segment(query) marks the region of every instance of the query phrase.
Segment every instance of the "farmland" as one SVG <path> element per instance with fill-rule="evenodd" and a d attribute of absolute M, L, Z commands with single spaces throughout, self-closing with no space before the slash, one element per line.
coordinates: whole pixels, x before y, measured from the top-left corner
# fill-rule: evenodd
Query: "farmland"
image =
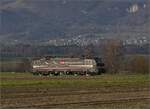
<path fill-rule="evenodd" d="M 149 105 L 150 95 L 149 90 L 150 92 L 149 86 L 150 80 L 148 74 L 121 74 L 105 74 L 97 76 L 54 76 L 50 77 L 42 76 L 44 77 L 36 76 L 31 75 L 33 74 L 27 73 L 3 72 L 5 73 L 0 73 L 1 81 L 0 87 L 1 89 L 1 105 L 2 109 L 23 108 L 33 108 L 37 109 L 37 108 L 41 109 L 46 108 L 46 109 L 53 108 L 87 108 L 104 109 L 102 108 L 109 109 L 113 109 L 117 108 L 126 109 L 126 108 L 131 109 L 148 109 Z"/>

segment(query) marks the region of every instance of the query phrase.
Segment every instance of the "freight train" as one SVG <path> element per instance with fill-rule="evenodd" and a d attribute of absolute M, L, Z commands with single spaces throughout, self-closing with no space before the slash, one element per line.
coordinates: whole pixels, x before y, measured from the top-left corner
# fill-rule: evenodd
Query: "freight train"
<path fill-rule="evenodd" d="M 50 58 L 51 57 L 47 58 L 45 57 L 40 59 L 34 60 L 32 62 L 32 73 L 35 75 L 52 75 L 50 76 L 55 75 L 98 75 L 102 73 L 105 73 L 105 66 L 101 59 L 101 58 L 86 59 L 84 58 L 68 58 L 62 57 L 64 58 L 60 57 Z"/>

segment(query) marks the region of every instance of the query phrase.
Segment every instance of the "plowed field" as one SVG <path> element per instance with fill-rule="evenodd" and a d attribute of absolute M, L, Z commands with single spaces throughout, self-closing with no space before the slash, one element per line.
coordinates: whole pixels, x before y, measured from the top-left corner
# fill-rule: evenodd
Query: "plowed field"
<path fill-rule="evenodd" d="M 150 100 L 149 75 L 111 75 L 89 76 L 90 77 L 83 76 L 79 76 L 75 77 L 71 76 L 63 77 L 65 76 L 57 77 L 40 77 L 34 76 L 30 74 L 14 73 L 4 73 L 6 74 L 1 73 L 1 108 L 4 109 L 17 109 L 15 108 L 22 109 L 47 109 L 51 108 L 58 109 L 83 109 L 87 108 L 92 109 L 149 109 L 150 107 L 150 103 L 149 105 Z"/>

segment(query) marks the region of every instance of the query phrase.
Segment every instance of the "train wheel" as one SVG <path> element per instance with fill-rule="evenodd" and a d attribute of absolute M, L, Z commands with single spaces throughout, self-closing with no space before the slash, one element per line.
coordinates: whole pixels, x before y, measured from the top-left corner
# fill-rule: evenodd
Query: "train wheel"
<path fill-rule="evenodd" d="M 42 73 L 39 73 L 40 78 L 42 75 Z"/>
<path fill-rule="evenodd" d="M 54 76 L 54 73 L 53 72 L 49 72 L 49 76 Z"/>
<path fill-rule="evenodd" d="M 63 72 L 59 72 L 59 75 L 62 76 L 63 74 Z"/>
<path fill-rule="evenodd" d="M 78 76 L 79 75 L 75 73 L 74 76 Z"/>
<path fill-rule="evenodd" d="M 33 75 L 39 75 L 39 73 L 37 72 L 32 72 Z"/>
<path fill-rule="evenodd" d="M 69 72 L 66 72 L 66 75 L 69 75 Z"/>
<path fill-rule="evenodd" d="M 78 73 L 74 73 L 74 76 L 78 76 Z"/>
<path fill-rule="evenodd" d="M 54 76 L 51 72 L 49 75 L 50 76 Z"/>
<path fill-rule="evenodd" d="M 89 76 L 91 75 L 87 73 L 84 75 Z"/>
<path fill-rule="evenodd" d="M 56 76 L 60 75 L 59 74 L 59 72 L 55 71 L 54 74 Z"/>

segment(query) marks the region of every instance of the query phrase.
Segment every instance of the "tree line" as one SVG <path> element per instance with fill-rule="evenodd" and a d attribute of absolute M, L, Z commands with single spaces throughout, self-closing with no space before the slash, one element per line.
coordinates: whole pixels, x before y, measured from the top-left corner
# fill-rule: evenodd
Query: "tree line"
<path fill-rule="evenodd" d="M 73 46 L 69 48 L 70 47 L 66 47 L 61 51 L 65 52 L 60 56 L 76 57 L 84 58 L 88 58 L 101 57 L 103 61 L 105 64 L 105 66 L 107 73 L 145 73 L 149 73 L 149 54 L 147 55 L 139 54 L 131 54 L 133 55 L 127 54 L 125 52 L 126 48 L 125 47 L 120 40 L 109 40 L 109 42 L 101 44 L 96 46 L 92 44 L 82 47 L 75 46 L 75 47 Z M 41 47 L 43 52 L 41 53 L 40 48 L 39 47 L 38 55 L 33 56 L 29 58 L 26 57 L 28 56 L 25 56 L 18 61 L 15 60 L 15 57 L 12 58 L 14 58 L 13 61 L 8 61 L 10 60 L 5 61 L 1 60 L 0 63 L 0 70 L 3 71 L 25 72 L 29 72 L 31 69 L 31 62 L 33 57 L 42 57 L 46 55 L 51 55 L 51 53 L 48 53 L 44 50 L 48 50 L 45 48 L 45 49 Z M 23 49 L 24 53 L 26 53 L 26 50 L 22 47 L 17 49 L 21 50 Z M 30 54 L 30 49 L 33 50 L 28 46 L 27 45 L 28 50 L 27 53 Z M 55 50 L 56 49 L 52 47 L 52 49 L 50 47 L 49 50 Z M 57 50 L 59 55 L 60 54 L 61 54 L 59 50 L 60 48 Z M 45 55 L 43 54 L 42 54 L 44 51 Z M 10 47 L 9 50 L 10 51 L 11 51 Z M 55 55 L 55 54 L 56 53 L 52 54 Z M 38 50 L 38 47 L 37 48 Z M 74 52 L 71 52 L 72 51 Z M 32 56 L 32 53 L 31 54 Z"/>

